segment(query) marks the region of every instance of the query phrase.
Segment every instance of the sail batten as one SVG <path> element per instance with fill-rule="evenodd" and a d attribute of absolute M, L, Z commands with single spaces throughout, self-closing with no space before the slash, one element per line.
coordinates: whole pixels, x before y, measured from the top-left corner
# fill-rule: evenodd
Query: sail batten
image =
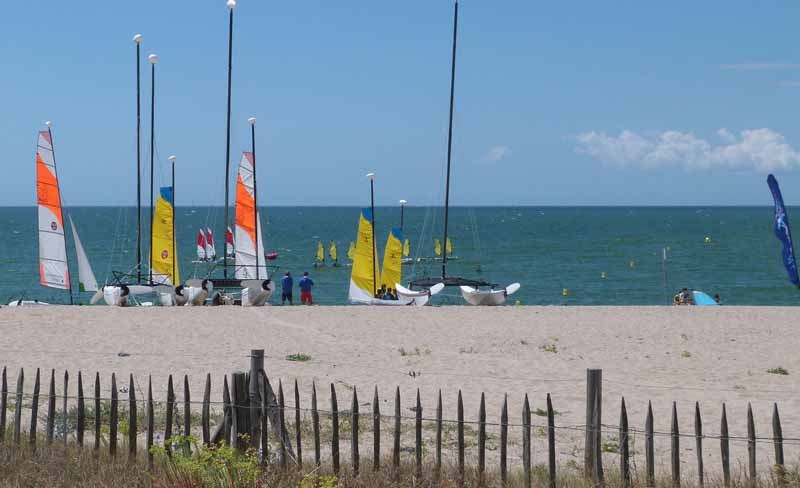
<path fill-rule="evenodd" d="M 260 215 L 255 208 L 254 189 L 253 153 L 244 151 L 240 162 L 237 179 L 236 196 L 235 229 L 236 250 L 235 255 L 235 276 L 239 279 L 266 279 L 268 274 L 264 265 L 264 243 Z"/>
<path fill-rule="evenodd" d="M 38 216 L 39 264 L 40 284 L 46 287 L 70 290 L 69 269 L 67 259 L 60 191 L 57 177 L 51 137 L 49 131 L 40 131 L 37 144 L 36 165 Z"/>

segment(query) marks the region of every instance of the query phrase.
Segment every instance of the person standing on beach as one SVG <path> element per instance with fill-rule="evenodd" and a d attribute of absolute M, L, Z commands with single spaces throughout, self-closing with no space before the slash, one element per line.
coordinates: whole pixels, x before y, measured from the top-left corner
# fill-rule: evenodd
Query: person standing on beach
<path fill-rule="evenodd" d="M 281 280 L 282 294 L 281 299 L 281 303 L 283 306 L 288 299 L 289 304 L 293 305 L 292 289 L 293 287 L 293 277 L 292 279 L 291 274 L 288 270 L 284 276 Z"/>
<path fill-rule="evenodd" d="M 304 272 L 303 277 L 299 282 L 299 287 L 301 291 L 301 304 L 313 305 L 313 299 L 311 291 L 314 284 L 313 280 L 309 276 L 309 272 Z"/>

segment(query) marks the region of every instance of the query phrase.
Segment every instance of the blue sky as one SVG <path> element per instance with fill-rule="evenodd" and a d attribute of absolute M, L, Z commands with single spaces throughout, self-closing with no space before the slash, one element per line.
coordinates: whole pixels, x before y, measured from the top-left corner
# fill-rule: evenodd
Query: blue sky
<path fill-rule="evenodd" d="M 800 59 L 796 39 L 797 2 L 555 2 L 461 0 L 454 150 L 453 202 L 462 205 L 687 205 L 771 204 L 765 181 L 767 172 L 775 170 L 788 203 L 800 204 L 800 130 L 797 120 L 800 92 Z M 259 201 L 265 205 L 360 205 L 369 201 L 365 172 L 377 172 L 377 203 L 391 204 L 402 198 L 421 205 L 441 203 L 446 142 L 452 2 L 448 0 L 409 0 L 401 3 L 369 0 L 283 2 L 240 0 L 236 13 L 232 165 L 249 143 L 247 117 L 258 116 Z M 36 0 L 8 3 L 0 20 L 0 55 L 5 62 L 0 77 L 0 135 L 0 205 L 33 205 L 35 132 L 52 119 L 64 205 L 129 205 L 135 202 L 135 74 L 133 34 L 144 35 L 143 54 L 158 53 L 156 136 L 160 182 L 170 154 L 178 155 L 178 206 L 223 203 L 227 18 L 224 0 L 72 3 Z M 144 129 L 149 125 L 149 64 L 143 67 Z M 143 154 L 148 154 L 146 129 Z"/>

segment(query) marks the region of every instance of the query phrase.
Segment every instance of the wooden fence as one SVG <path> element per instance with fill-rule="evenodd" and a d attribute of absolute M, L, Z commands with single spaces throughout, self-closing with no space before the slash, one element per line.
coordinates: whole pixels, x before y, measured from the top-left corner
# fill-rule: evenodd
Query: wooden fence
<path fill-rule="evenodd" d="M 211 376 L 207 374 L 201 402 L 191 400 L 188 377 L 184 375 L 182 406 L 177 401 L 172 375 L 168 378 L 163 427 L 164 444 L 167 454 L 182 448 L 188 455 L 192 447 L 171 442 L 177 436 L 191 436 L 193 405 L 200 408 L 200 437 L 205 446 L 223 442 L 240 449 L 255 448 L 264 462 L 288 469 L 310 461 L 311 454 L 303 455 L 309 433 L 303 438 L 302 413 L 310 413 L 311 421 L 309 451 L 313 451 L 314 466 L 325 466 L 337 475 L 342 468 L 340 433 L 340 419 L 349 421 L 350 432 L 349 459 L 344 461 L 356 477 L 362 468 L 361 445 L 372 445 L 371 470 L 389 469 L 399 477 L 401 462 L 401 431 L 403 421 L 413 422 L 414 436 L 413 463 L 418 477 L 423 471 L 423 422 L 432 423 L 434 435 L 433 476 L 437 480 L 443 468 L 443 432 L 445 424 L 457 426 L 456 467 L 460 485 L 465 481 L 467 443 L 464 428 L 477 429 L 477 443 L 468 447 L 477 450 L 477 466 L 472 466 L 481 481 L 486 474 L 487 426 L 499 427 L 499 475 L 504 484 L 508 478 L 509 427 L 519 428 L 521 433 L 521 455 L 524 486 L 532 485 L 531 440 L 531 410 L 527 394 L 523 400 L 521 423 L 510 423 L 508 416 L 508 399 L 504 398 L 498 424 L 487 420 L 485 396 L 481 395 L 477 422 L 465 421 L 461 390 L 458 394 L 456 419 L 443 419 L 441 390 L 437 397 L 434 418 L 424 418 L 419 389 L 416 394 L 413 418 L 401 416 L 400 388 L 395 391 L 393 416 L 381 413 L 377 387 L 372 395 L 371 412 L 361 413 L 357 390 L 353 387 L 350 409 L 340 409 L 335 384 L 330 385 L 330 409 L 320 408 L 316 385 L 312 383 L 310 409 L 301 408 L 299 387 L 295 380 L 293 406 L 287 405 L 283 385 L 279 380 L 276 395 L 264 370 L 264 350 L 253 350 L 251 354 L 250 372 L 233 372 L 230 385 L 226 376 L 222 386 L 222 402 L 211 402 Z M 10 408 L 7 375 L 3 367 L 0 394 L 0 443 L 7 442 L 7 412 L 13 408 L 13 445 L 23 443 L 24 422 L 28 424 L 27 441 L 34 449 L 41 441 L 51 445 L 58 438 L 65 443 L 70 434 L 68 400 L 75 402 L 74 438 L 80 447 L 90 443 L 95 451 L 106 447 L 112 456 L 118 455 L 120 439 L 120 410 L 127 410 L 127 455 L 136 459 L 141 440 L 138 425 L 140 409 L 144 408 L 144 452 L 152 467 L 154 438 L 162 433 L 156 430 L 152 381 L 148 380 L 146 400 L 137 399 L 134 378 L 130 376 L 126 387 L 120 387 L 113 373 L 110 380 L 110 397 L 101 397 L 100 375 L 95 374 L 93 389 L 86 395 L 82 373 L 77 373 L 77 396 L 68 396 L 70 377 L 66 371 L 63 377 L 63 396 L 56 395 L 56 371 L 51 371 L 48 394 L 42 395 L 40 371 L 36 370 L 32 393 L 25 393 L 25 373 L 20 369 Z M 584 475 L 602 485 L 605 476 L 601 435 L 613 428 L 618 440 L 619 478 L 627 487 L 632 479 L 630 440 L 633 434 L 642 434 L 645 440 L 645 485 L 655 486 L 655 436 L 669 436 L 671 477 L 675 487 L 681 484 L 680 442 L 687 439 L 695 442 L 698 483 L 702 486 L 708 469 L 703 465 L 703 451 L 708 440 L 718 440 L 721 457 L 721 470 L 725 487 L 731 484 L 730 441 L 745 440 L 748 448 L 746 475 L 751 482 L 757 480 L 756 444 L 766 442 L 773 446 L 775 463 L 767 473 L 782 484 L 785 474 L 783 446 L 785 440 L 797 443 L 799 439 L 784 439 L 777 404 L 772 415 L 772 438 L 756 437 L 752 409 L 747 410 L 747 438 L 729 436 L 726 408 L 722 405 L 720 435 L 704 435 L 699 405 L 695 404 L 694 433 L 680 433 L 676 406 L 673 402 L 670 432 L 654 432 L 653 411 L 649 404 L 643 430 L 630 428 L 624 397 L 621 401 L 619 426 L 608 426 L 602 423 L 602 371 L 587 370 L 586 424 L 576 429 L 585 436 Z M 547 483 L 555 488 L 558 475 L 556 453 L 556 432 L 563 427 L 556 426 L 553 402 L 547 393 L 546 405 Z M 381 467 L 382 421 L 391 421 L 391 466 Z M 323 456 L 321 415 L 330 418 L 329 446 Z M 94 440 L 86 439 L 87 401 L 92 407 Z M 40 438 L 39 400 L 47 400 L 44 435 Z M 221 407 L 220 420 L 211 431 L 212 404 Z M 372 424 L 371 440 L 360 432 L 361 418 Z M 182 407 L 183 428 L 173 432 L 174 423 Z M 287 416 L 294 417 L 294 436 L 289 432 Z M 26 399 L 30 401 L 28 422 L 23 421 Z M 108 420 L 107 439 L 101 426 L 104 415 Z M 127 393 L 127 398 L 120 399 L 119 392 Z"/>

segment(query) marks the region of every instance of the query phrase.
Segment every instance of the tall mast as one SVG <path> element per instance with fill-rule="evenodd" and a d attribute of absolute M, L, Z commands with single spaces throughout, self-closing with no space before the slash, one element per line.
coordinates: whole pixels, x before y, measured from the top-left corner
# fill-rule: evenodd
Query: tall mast
<path fill-rule="evenodd" d="M 375 173 L 370 173 L 366 175 L 370 179 L 371 213 L 372 239 L 372 258 L 373 288 L 372 293 L 374 297 L 378 288 L 376 266 L 377 255 L 375 237 L 376 233 L 375 222 L 374 190 L 374 185 Z"/>
<path fill-rule="evenodd" d="M 231 122 L 231 96 L 232 74 L 232 57 L 233 31 L 234 11 L 236 4 L 236 0 L 228 0 L 226 4 L 229 10 L 228 60 L 227 85 L 227 122 L 226 145 L 225 172 L 225 191 L 224 218 L 226 229 L 229 224 L 229 192 L 230 158 Z M 223 272 L 226 279 L 228 275 L 227 270 L 228 244 L 226 236 L 224 247 Z"/>
<path fill-rule="evenodd" d="M 136 137 L 137 171 L 137 283 L 141 284 L 142 280 L 142 239 L 141 235 L 142 231 L 141 192 L 141 118 L 140 55 L 140 47 L 142 40 L 142 35 L 136 34 L 133 39 L 136 45 L 136 100 L 137 122 Z"/>
<path fill-rule="evenodd" d="M 258 206 L 257 189 L 256 166 L 255 124 L 256 122 L 256 117 L 249 117 L 248 122 L 251 127 L 251 141 L 253 190 L 254 212 L 254 224 L 255 246 L 256 268 L 256 279 L 260 279 L 259 254 L 260 254 L 258 246 L 259 230 L 259 221 Z"/>
<path fill-rule="evenodd" d="M 446 189 L 445 196 L 444 223 L 444 234 L 442 244 L 444 248 L 442 255 L 442 280 L 446 279 L 447 251 L 447 247 L 449 211 L 449 201 L 451 166 L 452 142 L 454 105 L 454 99 L 456 60 L 457 40 L 458 14 L 458 0 L 456 0 L 454 10 L 454 21 L 452 51 L 451 73 L 450 96 L 449 123 L 448 136 L 447 161 Z"/>
<path fill-rule="evenodd" d="M 158 61 L 158 56 L 154 54 L 149 54 L 148 59 L 151 64 L 151 113 L 150 136 L 150 223 L 149 270 L 149 283 L 153 283 L 152 265 L 153 243 L 152 229 L 154 220 L 154 157 L 154 143 L 155 89 L 155 66 Z"/>
<path fill-rule="evenodd" d="M 58 180 L 57 165 L 51 128 L 52 126 L 52 122 L 48 121 L 44 124 L 47 126 L 48 134 L 50 141 L 53 158 L 54 175 L 59 185 L 58 191 L 59 199 L 59 206 L 61 209 L 63 215 L 63 207 L 60 188 L 60 181 Z M 69 297 L 70 305 L 73 305 L 73 297 L 71 291 L 71 275 L 69 271 L 69 260 L 66 245 L 66 232 L 62 225 L 62 231 L 64 234 L 64 246 L 65 258 L 67 269 L 67 276 L 68 280 L 66 284 L 67 293 Z M 62 220 L 63 223 L 63 216 Z"/>
<path fill-rule="evenodd" d="M 171 251 L 172 261 L 172 271 L 174 280 L 173 287 L 177 287 L 180 283 L 178 283 L 178 275 L 176 265 L 176 259 L 177 255 L 176 250 L 176 218 L 177 212 L 176 205 L 175 170 L 175 166 L 176 156 L 173 155 L 168 158 L 171 163 L 171 169 L 172 209 L 172 247 Z"/>

